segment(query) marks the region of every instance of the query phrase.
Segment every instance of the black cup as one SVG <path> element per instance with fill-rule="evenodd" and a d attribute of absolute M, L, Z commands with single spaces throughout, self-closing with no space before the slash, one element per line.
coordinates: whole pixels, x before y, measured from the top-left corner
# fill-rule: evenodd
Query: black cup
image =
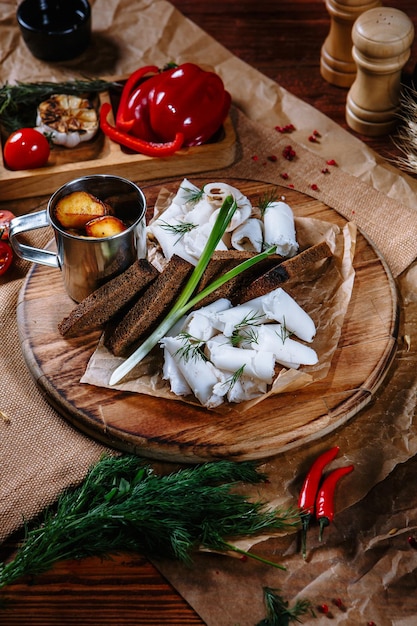
<path fill-rule="evenodd" d="M 91 35 L 91 8 L 88 0 L 24 0 L 17 8 L 17 18 L 24 41 L 33 56 L 42 60 L 55 62 L 69 60 L 78 56 L 89 46 Z"/>

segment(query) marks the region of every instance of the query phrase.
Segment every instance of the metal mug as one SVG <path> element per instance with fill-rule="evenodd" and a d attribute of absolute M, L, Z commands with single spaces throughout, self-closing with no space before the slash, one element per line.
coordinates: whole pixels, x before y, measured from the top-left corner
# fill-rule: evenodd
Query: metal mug
<path fill-rule="evenodd" d="M 145 222 L 146 200 L 142 190 L 134 183 L 121 177 L 103 174 L 81 177 L 63 185 L 51 196 L 46 209 L 14 218 L 10 224 L 9 240 L 14 251 L 21 258 L 35 263 L 58 268 L 62 271 L 64 285 L 68 295 L 78 303 L 100 286 L 129 267 L 138 258 L 145 258 L 147 253 L 146 246 L 146 226 Z M 80 236 L 66 231 L 55 219 L 55 206 L 61 198 L 75 191 L 85 191 L 111 205 L 115 215 L 127 225 L 127 230 L 109 237 L 99 238 Z M 18 234 L 49 226 L 53 228 L 57 251 L 36 248 L 18 241 Z"/>

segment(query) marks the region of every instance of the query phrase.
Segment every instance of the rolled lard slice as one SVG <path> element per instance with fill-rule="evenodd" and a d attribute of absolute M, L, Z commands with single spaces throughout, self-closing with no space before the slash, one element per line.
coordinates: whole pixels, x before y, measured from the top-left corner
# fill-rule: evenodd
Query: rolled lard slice
<path fill-rule="evenodd" d="M 241 305 L 210 314 L 210 318 L 213 325 L 216 328 L 227 337 L 231 337 L 237 328 L 249 325 L 256 325 L 264 323 L 269 320 L 263 309 L 262 302 L 262 296 Z"/>
<path fill-rule="evenodd" d="M 308 346 L 292 339 L 288 336 L 285 328 L 280 324 L 267 324 L 259 327 L 254 330 L 255 340 L 250 343 L 252 349 L 262 352 L 266 350 L 272 351 L 277 362 L 285 366 L 296 366 L 295 369 L 300 365 L 313 365 L 317 363 L 318 359 L 316 351 Z"/>
<path fill-rule="evenodd" d="M 184 377 L 192 392 L 202 405 L 208 408 L 214 408 L 224 402 L 223 397 L 214 391 L 216 384 L 224 380 L 222 373 L 217 370 L 213 364 L 199 357 L 190 358 L 186 359 L 181 356 L 181 350 L 185 344 L 181 337 L 164 337 L 160 342 L 164 349 L 168 351 L 175 361 L 180 371 Z"/>
<path fill-rule="evenodd" d="M 178 396 L 184 396 L 192 394 L 191 389 L 179 368 L 178 364 L 174 358 L 166 348 L 164 350 L 163 379 L 169 381 L 171 391 Z"/>
<path fill-rule="evenodd" d="M 219 383 L 218 388 L 218 393 L 222 392 L 225 387 L 227 390 L 227 400 L 230 402 L 238 403 L 250 400 L 259 397 L 267 392 L 267 384 L 264 382 L 257 379 L 252 379 L 241 376 L 231 383 L 231 382 L 227 380 L 223 383 Z"/>
<path fill-rule="evenodd" d="M 200 192 L 200 189 L 186 178 L 184 178 L 177 191 L 177 192 L 172 201 L 174 203 L 181 206 L 186 205 Z"/>
<path fill-rule="evenodd" d="M 231 244 L 234 249 L 242 251 L 247 250 L 252 251 L 261 252 L 262 248 L 263 238 L 262 221 L 256 218 L 249 218 L 232 232 L 231 239 Z"/>
<path fill-rule="evenodd" d="M 238 189 L 226 183 L 221 182 L 219 183 L 215 182 L 204 185 L 204 192 L 209 201 L 218 207 L 211 217 L 210 223 L 211 227 L 217 217 L 218 211 L 223 203 L 227 196 L 232 195 L 237 205 L 237 209 L 232 218 L 225 232 L 230 232 L 232 231 L 249 218 L 253 211 L 253 207 L 249 199 Z"/>
<path fill-rule="evenodd" d="M 164 256 L 168 261 L 175 254 L 192 264 L 196 265 L 198 260 L 195 255 L 190 254 L 187 250 L 184 244 L 184 237 L 182 237 L 169 226 L 174 227 L 181 225 L 181 221 L 171 218 L 169 222 L 165 220 L 164 214 L 148 226 L 148 230 L 157 240 L 162 250 Z"/>
<path fill-rule="evenodd" d="M 182 246 L 186 254 L 194 258 L 194 264 L 198 261 L 204 249 L 212 229 L 210 225 L 206 223 L 195 228 L 184 234 L 181 240 Z M 221 239 L 214 250 L 228 250 L 226 245 Z"/>
<path fill-rule="evenodd" d="M 269 246 L 276 245 L 276 253 L 286 257 L 294 256 L 297 252 L 299 247 L 296 239 L 296 235 L 293 211 L 287 203 L 281 201 L 277 202 L 271 202 L 267 207 L 263 215 L 264 229 L 264 237 L 265 245 Z"/>
<path fill-rule="evenodd" d="M 274 376 L 274 369 L 275 361 L 274 354 L 269 351 L 258 352 L 252 349 L 244 349 L 231 346 L 227 338 L 218 335 L 207 341 L 205 350 L 208 357 L 215 367 L 224 372 L 234 373 L 242 370 L 242 375 L 262 381 L 267 384 L 271 384 Z"/>
<path fill-rule="evenodd" d="M 257 298 L 253 301 L 248 301 L 245 306 L 255 301 L 261 300 L 263 312 L 268 319 L 278 322 L 284 326 L 287 331 L 295 334 L 298 338 L 310 343 L 315 336 L 316 330 L 314 322 L 311 318 L 294 299 L 281 288 L 277 288 L 264 296 Z"/>
<path fill-rule="evenodd" d="M 191 337 L 204 342 L 211 338 L 218 332 L 211 320 L 211 315 L 232 307 L 231 302 L 225 298 L 221 298 L 206 306 L 191 312 L 187 317 L 182 326 L 182 331 L 188 333 Z"/>

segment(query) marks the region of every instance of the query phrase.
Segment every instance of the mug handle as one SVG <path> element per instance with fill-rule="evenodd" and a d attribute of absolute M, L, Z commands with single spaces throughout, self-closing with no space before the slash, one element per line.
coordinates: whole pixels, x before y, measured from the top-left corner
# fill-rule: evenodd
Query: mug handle
<path fill-rule="evenodd" d="M 47 266 L 59 268 L 60 266 L 57 254 L 51 251 L 37 248 L 19 242 L 16 238 L 17 235 L 29 231 L 50 226 L 48 219 L 47 210 L 42 210 L 33 213 L 16 217 L 11 220 L 9 227 L 9 241 L 14 252 L 22 259 Z"/>

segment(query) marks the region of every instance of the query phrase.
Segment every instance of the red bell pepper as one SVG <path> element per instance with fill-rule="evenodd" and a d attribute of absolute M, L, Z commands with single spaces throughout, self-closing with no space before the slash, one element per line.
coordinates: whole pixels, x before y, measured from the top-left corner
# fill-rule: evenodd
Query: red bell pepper
<path fill-rule="evenodd" d="M 116 128 L 109 123 L 108 116 L 111 110 L 111 104 L 105 103 L 101 106 L 100 115 L 100 126 L 104 133 L 112 140 L 136 152 L 149 156 L 157 156 L 159 157 L 170 156 L 180 149 L 184 142 L 184 138 L 182 134 L 178 133 L 173 141 L 164 143 L 155 143 L 143 140 L 130 134 Z"/>
<path fill-rule="evenodd" d="M 130 76 L 124 87 L 116 115 L 116 127 L 121 133 L 153 145 L 158 144 L 165 146 L 175 144 L 179 149 L 179 136 L 183 137 L 183 146 L 195 146 L 207 142 L 219 130 L 229 111 L 231 103 L 231 96 L 225 89 L 222 79 L 214 72 L 206 71 L 192 63 L 186 63 L 160 71 L 154 66 L 146 66 L 139 69 Z M 108 129 L 107 114 L 102 116 L 107 123 L 102 129 L 106 134 Z M 140 141 L 137 145 L 137 151 L 141 152 Z M 113 128 L 113 139 L 117 141 Z M 135 144 L 129 139 L 130 147 Z"/>

